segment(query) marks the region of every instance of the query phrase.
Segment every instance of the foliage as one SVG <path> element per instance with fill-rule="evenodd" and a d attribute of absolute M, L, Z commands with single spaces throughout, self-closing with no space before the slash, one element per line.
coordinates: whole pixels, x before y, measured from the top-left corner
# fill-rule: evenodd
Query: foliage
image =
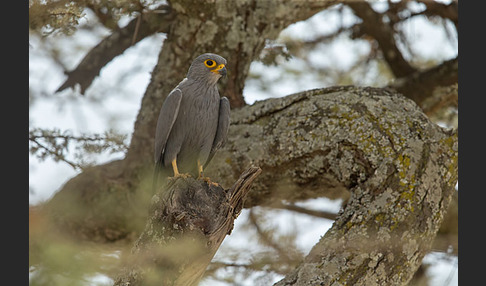
<path fill-rule="evenodd" d="M 68 35 L 72 34 L 79 22 L 79 19 L 84 16 L 83 9 L 85 9 L 76 2 L 68 1 L 67 0 L 61 1 L 51 1 L 29 0 L 29 30 L 43 30 L 46 35 L 58 31 Z"/>
<path fill-rule="evenodd" d="M 29 0 L 29 29 L 35 31 L 42 30 L 44 35 L 48 35 L 57 32 L 70 36 L 77 28 L 80 19 L 87 14 L 83 10 L 87 8 L 93 11 L 98 17 L 101 23 L 106 27 L 112 29 L 118 28 L 118 22 L 122 16 L 130 16 L 135 13 L 143 11 L 147 7 L 154 5 L 161 1 L 129 0 L 80 0 L 76 1 L 62 0 Z"/>
<path fill-rule="evenodd" d="M 34 128 L 29 131 L 30 153 L 34 155 L 41 160 L 48 158 L 52 158 L 56 162 L 61 161 L 66 163 L 76 169 L 83 169 L 93 164 L 95 162 L 86 161 L 86 154 L 98 154 L 104 152 L 115 153 L 124 152 L 129 148 L 126 144 L 127 135 L 119 134 L 112 130 L 108 130 L 102 134 L 83 134 L 76 136 L 69 130 L 62 131 L 58 129 L 52 129 L 50 130 L 38 128 Z M 69 157 L 74 157 L 74 160 L 69 159 Z"/>

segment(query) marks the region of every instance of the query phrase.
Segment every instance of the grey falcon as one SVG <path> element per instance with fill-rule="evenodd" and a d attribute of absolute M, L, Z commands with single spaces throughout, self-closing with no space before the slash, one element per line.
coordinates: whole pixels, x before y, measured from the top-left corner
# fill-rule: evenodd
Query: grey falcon
<path fill-rule="evenodd" d="M 216 54 L 206 53 L 194 59 L 185 78 L 172 90 L 162 105 L 158 119 L 155 134 L 155 150 L 154 154 L 155 164 L 153 182 L 154 191 L 160 174 L 168 174 L 172 169 L 174 177 L 186 177 L 190 174 L 197 174 L 201 178 L 211 183 L 210 179 L 203 176 L 203 170 L 211 160 L 218 149 L 225 143 L 228 131 L 230 119 L 230 105 L 227 97 L 220 97 L 217 86 L 217 82 L 221 77 L 226 75 L 226 59 Z"/>

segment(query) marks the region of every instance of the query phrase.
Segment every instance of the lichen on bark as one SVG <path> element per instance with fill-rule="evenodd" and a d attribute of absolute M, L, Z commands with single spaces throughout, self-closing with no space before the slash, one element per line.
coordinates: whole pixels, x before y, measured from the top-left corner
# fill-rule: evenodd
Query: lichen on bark
<path fill-rule="evenodd" d="M 280 151 L 274 153 L 277 157 L 270 160 L 253 159 L 253 163 L 262 165 L 263 172 L 260 178 L 266 189 L 275 199 L 278 188 L 270 182 L 280 181 L 280 175 L 294 184 L 289 193 L 299 193 L 306 180 L 311 180 L 317 187 L 311 191 L 322 194 L 327 191 L 326 186 L 337 184 L 350 192 L 349 199 L 338 215 L 332 227 L 313 248 L 301 266 L 275 285 L 405 285 L 419 266 L 423 257 L 429 250 L 451 199 L 457 179 L 457 133 L 442 128 L 429 121 L 415 103 L 398 94 L 381 89 L 348 87 L 340 90 L 321 90 L 321 94 L 298 94 L 293 105 L 277 111 L 261 112 L 258 120 L 264 120 L 266 113 L 271 115 L 267 129 L 255 127 L 262 132 L 256 141 L 264 154 L 275 148 Z M 268 167 L 275 168 L 279 166 L 291 166 L 278 172 L 264 173 Z M 319 154 L 317 161 L 315 155 L 311 161 L 305 154 Z M 283 129 L 284 124 L 290 125 L 295 124 L 295 128 Z M 259 194 L 252 193 L 255 201 L 261 199 Z M 308 132 L 303 132 L 305 126 L 311 126 Z M 267 101 L 261 108 L 271 105 Z M 299 196 L 295 194 L 285 199 Z"/>

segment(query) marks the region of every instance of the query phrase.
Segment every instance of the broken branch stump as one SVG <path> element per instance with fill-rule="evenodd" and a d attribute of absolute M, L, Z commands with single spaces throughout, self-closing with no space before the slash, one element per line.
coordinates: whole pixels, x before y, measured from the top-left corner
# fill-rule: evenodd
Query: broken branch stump
<path fill-rule="evenodd" d="M 235 220 L 241 212 L 244 200 L 254 179 L 261 173 L 260 167 L 251 167 L 241 174 L 239 178 L 230 189 L 224 189 L 220 186 L 209 184 L 205 181 L 191 178 L 179 178 L 172 180 L 153 197 L 145 229 L 139 237 L 134 246 L 122 272 L 115 280 L 114 286 L 153 285 L 197 285 L 224 238 L 231 233 Z"/>

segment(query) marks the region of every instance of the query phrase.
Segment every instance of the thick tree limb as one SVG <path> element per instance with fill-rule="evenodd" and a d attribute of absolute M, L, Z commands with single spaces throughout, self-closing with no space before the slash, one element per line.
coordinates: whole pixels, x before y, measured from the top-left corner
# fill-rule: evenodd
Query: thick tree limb
<path fill-rule="evenodd" d="M 197 285 L 214 255 L 224 239 L 232 231 L 234 221 L 241 212 L 244 200 L 250 189 L 251 184 L 261 171 L 259 167 L 252 167 L 245 171 L 229 190 L 224 190 L 221 186 L 208 185 L 205 181 L 190 179 L 178 179 L 171 182 L 154 196 L 148 220 L 145 229 L 136 242 L 132 250 L 131 263 L 116 280 L 114 285 L 179 285 L 184 286 Z"/>
<path fill-rule="evenodd" d="M 336 110 L 339 115 L 330 117 L 323 114 L 317 117 L 327 124 L 321 128 L 312 128 L 312 134 L 334 147 L 322 150 L 318 161 L 314 155 L 312 162 L 320 162 L 320 178 L 335 178 L 346 185 L 351 193 L 350 199 L 341 211 L 332 227 L 314 247 L 299 267 L 276 285 L 406 285 L 420 265 L 424 255 L 429 251 L 452 197 L 457 179 L 457 133 L 444 130 L 430 122 L 418 109 L 416 105 L 394 94 L 365 88 L 361 94 L 366 96 L 354 96 L 352 91 L 345 92 L 346 103 L 325 110 Z M 281 118 L 296 117 L 297 121 L 304 120 L 305 107 L 298 102 L 291 110 L 279 111 Z M 331 93 L 314 102 L 313 106 L 338 99 L 339 95 Z M 310 133 L 300 133 L 302 140 L 312 142 Z M 332 125 L 335 120 L 341 122 L 341 131 L 336 131 Z M 298 165 L 303 158 L 297 157 L 293 164 Z M 276 126 L 280 126 L 286 119 L 274 119 L 280 121 Z M 268 180 L 264 171 L 260 178 Z M 308 170 L 316 169 L 308 163 Z M 311 120 L 306 123 L 313 127 Z M 296 137 L 287 132 L 286 136 Z M 333 135 L 324 137 L 329 132 Z M 300 148 L 292 151 L 297 153 Z"/>
<path fill-rule="evenodd" d="M 170 25 L 175 15 L 174 11 L 167 5 L 161 5 L 153 11 L 143 13 L 128 23 L 125 27 L 114 30 L 112 34 L 104 39 L 92 49 L 85 56 L 74 70 L 65 73 L 68 77 L 64 83 L 55 91 L 58 92 L 70 87 L 74 87 L 78 83 L 81 89 L 81 94 L 84 94 L 85 90 L 90 86 L 95 77 L 99 75 L 100 70 L 117 56 L 121 54 L 127 49 L 146 37 L 158 32 L 162 32 L 167 33 Z"/>

